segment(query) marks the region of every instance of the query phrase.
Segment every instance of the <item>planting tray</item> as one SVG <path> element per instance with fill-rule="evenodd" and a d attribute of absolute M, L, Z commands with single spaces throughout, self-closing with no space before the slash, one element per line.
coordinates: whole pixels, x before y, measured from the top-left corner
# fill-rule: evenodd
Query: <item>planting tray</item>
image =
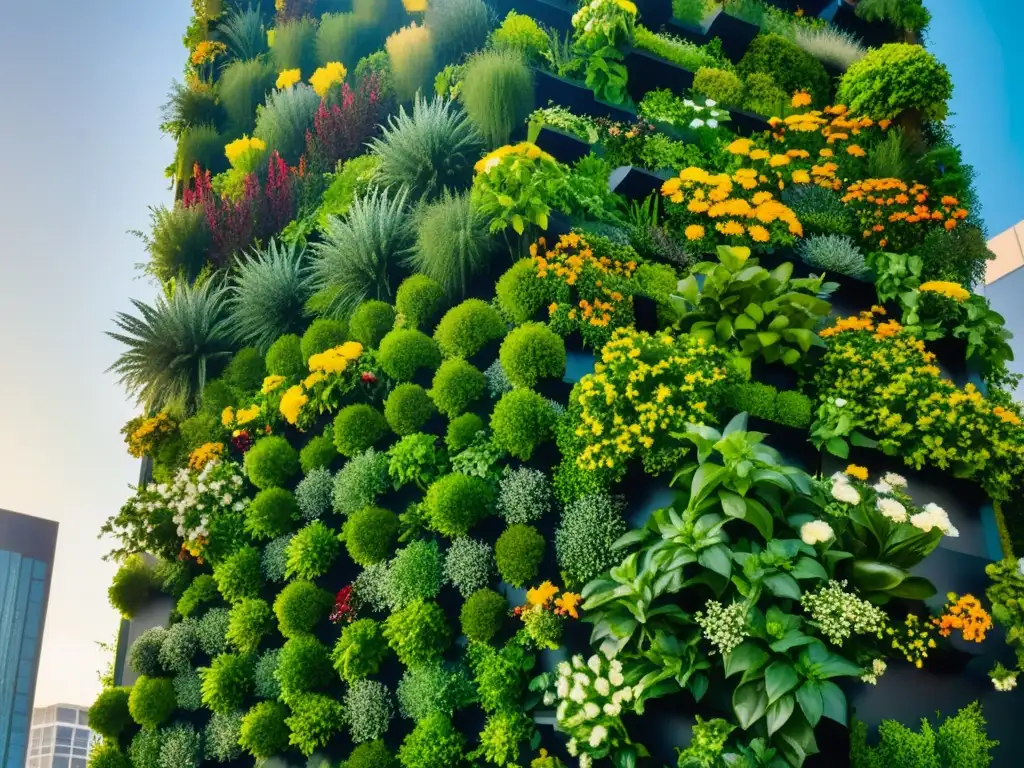
<path fill-rule="evenodd" d="M 572 164 L 589 154 L 593 147 L 590 143 L 574 135 L 549 126 L 543 126 L 540 131 L 534 143 L 543 150 L 549 153 L 559 161 L 566 164 Z"/>
<path fill-rule="evenodd" d="M 635 114 L 626 108 L 610 104 L 597 99 L 591 90 L 582 83 L 566 79 L 540 69 L 535 69 L 535 107 L 539 108 L 553 104 L 565 107 L 575 114 L 593 117 L 603 117 L 618 121 L 631 122 L 635 119 Z"/>
<path fill-rule="evenodd" d="M 717 14 L 708 28 L 708 37 L 718 37 L 722 42 L 722 48 L 728 58 L 735 63 L 739 62 L 760 30 L 758 26 L 735 17 L 723 11 Z"/>
<path fill-rule="evenodd" d="M 731 126 L 739 136 L 750 136 L 754 134 L 772 130 L 766 117 L 758 114 L 737 109 L 730 109 L 729 113 L 732 121 Z"/>
<path fill-rule="evenodd" d="M 568 0 L 487 0 L 488 4 L 495 10 L 501 21 L 512 9 L 521 14 L 529 16 L 542 25 L 563 33 L 573 33 L 572 16 L 576 11 L 578 7 L 575 3 Z"/>
<path fill-rule="evenodd" d="M 614 170 L 609 177 L 609 186 L 611 190 L 631 200 L 644 200 L 652 193 L 658 193 L 665 179 L 669 178 L 671 174 L 660 175 L 643 169 L 631 166 L 623 166 Z"/>

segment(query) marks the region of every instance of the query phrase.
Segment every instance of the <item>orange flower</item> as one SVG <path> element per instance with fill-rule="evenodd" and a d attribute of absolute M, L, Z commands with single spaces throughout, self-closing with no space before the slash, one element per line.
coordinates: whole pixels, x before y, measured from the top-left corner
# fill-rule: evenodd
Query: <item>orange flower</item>
<path fill-rule="evenodd" d="M 748 232 L 753 240 L 756 242 L 765 243 L 770 240 L 770 233 L 766 228 L 760 225 L 753 225 L 748 227 Z"/>
<path fill-rule="evenodd" d="M 582 599 L 580 595 L 572 592 L 564 592 L 561 597 L 556 599 L 555 604 L 559 610 L 575 619 L 579 619 L 578 607 Z"/>
<path fill-rule="evenodd" d="M 799 108 L 809 106 L 812 102 L 811 96 L 805 91 L 797 91 L 793 96 L 791 100 L 791 106 L 794 108 Z"/>
<path fill-rule="evenodd" d="M 545 581 L 536 588 L 531 588 L 527 593 L 527 601 L 534 606 L 543 606 L 549 603 L 559 590 L 549 581 Z"/>
<path fill-rule="evenodd" d="M 846 147 L 846 152 L 850 155 L 859 158 L 864 157 L 866 153 L 859 145 L 853 144 Z"/>
<path fill-rule="evenodd" d="M 695 224 L 691 224 L 685 228 L 684 233 L 685 237 L 690 241 L 702 239 L 705 235 L 705 230 L 703 226 Z"/>

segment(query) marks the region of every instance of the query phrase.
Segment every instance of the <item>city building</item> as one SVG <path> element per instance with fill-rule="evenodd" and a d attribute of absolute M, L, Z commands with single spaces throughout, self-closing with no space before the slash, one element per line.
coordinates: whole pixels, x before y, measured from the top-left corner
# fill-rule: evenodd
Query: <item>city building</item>
<path fill-rule="evenodd" d="M 29 739 L 30 722 L 55 551 L 58 526 L 55 522 L 0 510 L 0 768 L 24 768 Z"/>
<path fill-rule="evenodd" d="M 87 759 L 94 743 L 99 742 L 99 736 L 88 729 L 88 708 L 66 704 L 58 704 L 47 707 L 36 707 L 33 712 L 28 759 L 24 768 L 86 768 Z"/>
<path fill-rule="evenodd" d="M 995 257 L 988 262 L 984 288 L 978 291 L 985 295 L 992 308 L 1004 317 L 1006 328 L 1016 335 L 1009 343 L 1014 351 L 1015 360 L 1007 364 L 1012 373 L 1024 373 L 1024 305 L 1021 301 L 1024 292 L 1024 220 L 990 239 L 988 245 Z"/>

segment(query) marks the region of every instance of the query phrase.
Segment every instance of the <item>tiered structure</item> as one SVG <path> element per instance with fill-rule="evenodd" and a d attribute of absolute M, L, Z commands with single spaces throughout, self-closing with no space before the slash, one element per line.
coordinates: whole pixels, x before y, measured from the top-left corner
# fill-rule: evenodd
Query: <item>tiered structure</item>
<path fill-rule="evenodd" d="M 88 727 L 88 711 L 86 707 L 66 704 L 59 704 L 46 707 L 38 707 L 33 710 L 29 753 L 23 768 L 86 768 L 89 755 L 98 738 Z"/>
<path fill-rule="evenodd" d="M 943 123 L 953 86 L 943 65 L 918 43 L 929 16 L 919 0 L 864 0 L 856 4 L 778 0 L 516 1 L 278 0 L 238 10 L 197 2 L 185 85 L 174 86 L 164 127 L 178 139 L 175 203 L 154 212 L 148 272 L 168 289 L 155 304 L 115 318 L 125 351 L 113 366 L 144 409 L 124 430 L 130 452 L 151 461 L 152 476 L 107 524 L 121 568 L 109 595 L 127 618 L 155 615 L 153 600 L 173 600 L 174 610 L 124 648 L 131 685 L 106 689 L 89 714 L 104 739 L 92 767 L 178 768 L 212 764 L 391 766 L 709 766 L 894 765 L 911 752 L 925 765 L 1011 764 L 1019 739 L 1013 720 L 1024 578 L 1016 560 L 1024 435 L 1004 321 L 976 292 L 989 258 L 967 167 Z"/>

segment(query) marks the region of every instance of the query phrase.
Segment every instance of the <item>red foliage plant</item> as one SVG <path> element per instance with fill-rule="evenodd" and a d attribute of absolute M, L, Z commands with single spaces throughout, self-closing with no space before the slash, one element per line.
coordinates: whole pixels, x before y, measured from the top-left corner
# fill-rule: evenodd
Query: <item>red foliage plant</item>
<path fill-rule="evenodd" d="M 343 83 L 340 90 L 340 99 L 332 94 L 322 100 L 314 119 L 314 128 L 306 134 L 306 156 L 313 167 L 322 172 L 333 170 L 337 162 L 360 154 L 365 143 L 378 129 L 383 107 L 378 76 L 371 73 L 361 81 L 354 92 L 347 83 Z"/>
<path fill-rule="evenodd" d="M 334 623 L 338 623 L 343 621 L 347 623 L 351 622 L 355 616 L 355 610 L 352 604 L 352 586 L 348 585 L 339 590 L 336 595 L 334 608 L 329 617 L 330 621 Z"/>

